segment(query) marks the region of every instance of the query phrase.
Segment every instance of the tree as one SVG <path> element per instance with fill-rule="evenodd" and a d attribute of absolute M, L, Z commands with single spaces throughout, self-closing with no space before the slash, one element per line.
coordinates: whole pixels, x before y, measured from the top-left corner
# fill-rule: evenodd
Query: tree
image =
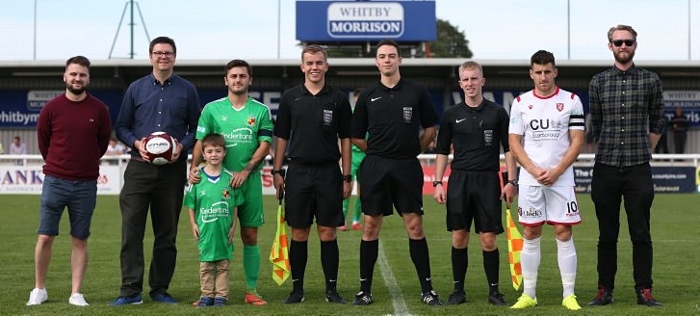
<path fill-rule="evenodd" d="M 429 49 L 426 49 L 426 53 L 427 57 L 440 58 L 470 58 L 474 55 L 468 47 L 468 41 L 465 37 L 465 34 L 446 20 L 438 19 L 437 22 L 437 41 L 428 43 Z"/>
<path fill-rule="evenodd" d="M 437 40 L 434 42 L 425 43 L 425 51 L 422 51 L 422 45 L 414 45 L 416 57 L 441 58 L 470 58 L 474 55 L 468 47 L 468 41 L 465 37 L 464 33 L 448 21 L 437 18 Z M 329 57 L 356 58 L 374 56 L 376 50 L 375 47 L 367 47 L 365 43 L 344 43 L 330 44 L 326 43 L 327 51 Z M 401 52 L 402 56 L 412 56 L 411 47 L 402 48 Z M 303 42 L 299 44 L 303 47 Z"/>

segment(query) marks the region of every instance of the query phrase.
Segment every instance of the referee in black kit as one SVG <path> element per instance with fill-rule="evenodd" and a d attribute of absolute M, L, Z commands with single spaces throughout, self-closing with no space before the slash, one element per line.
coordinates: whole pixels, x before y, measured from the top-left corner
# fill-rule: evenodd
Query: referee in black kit
<path fill-rule="evenodd" d="M 284 92 L 281 99 L 274 131 L 277 140 L 272 173 L 278 198 L 284 194 L 286 203 L 286 221 L 292 229 L 292 239 L 289 253 L 293 290 L 283 303 L 289 304 L 302 302 L 305 298 L 303 288 L 304 276 L 308 255 L 308 239 L 315 216 L 321 247 L 321 261 L 325 277 L 326 291 L 326 301 L 343 304 L 345 300 L 339 295 L 336 289 L 339 261 L 339 252 L 336 236 L 336 227 L 343 225 L 342 200 L 348 197 L 352 191 L 350 127 L 352 113 L 347 94 L 326 84 L 325 75 L 328 69 L 326 50 L 317 45 L 308 45 L 302 51 L 301 57 L 302 61 L 301 69 L 305 76 L 305 82 Z M 285 178 L 281 170 L 288 142 L 289 164 Z M 342 156 L 342 174 L 338 163 Z M 337 145 L 340 137 L 341 151 Z"/>
<path fill-rule="evenodd" d="M 360 250 L 360 276 L 361 288 L 354 301 L 354 305 L 370 305 L 373 299 L 371 289 L 374 267 L 378 256 L 379 238 L 383 217 L 392 215 L 394 205 L 402 218 L 409 240 L 409 251 L 420 281 L 423 303 L 430 305 L 442 305 L 432 286 L 428 246 L 423 230 L 422 220 L 423 210 L 422 198 L 423 176 L 422 168 L 417 156 L 435 137 L 437 120 L 435 110 L 425 87 L 413 81 L 401 78 L 399 67 L 401 60 L 398 44 L 390 40 L 378 42 L 375 63 L 381 74 L 380 81 L 365 88 L 358 98 L 355 109 L 352 124 L 352 142 L 367 154 L 358 172 L 361 188 L 360 197 L 364 214 L 364 227 Z M 425 131 L 419 136 L 421 126 Z M 366 141 L 366 133 L 370 133 Z"/>
<path fill-rule="evenodd" d="M 501 197 L 509 207 L 517 193 L 516 161 L 509 151 L 508 135 L 509 117 L 503 106 L 483 98 L 482 89 L 486 81 L 481 65 L 473 61 L 468 61 L 459 66 L 459 84 L 464 93 L 464 100 L 448 109 L 443 115 L 438 136 L 434 188 L 434 199 L 441 204 L 446 203 L 446 217 L 447 229 L 452 232 L 452 246 L 451 253 L 454 291 L 447 300 L 448 306 L 467 302 L 464 284 L 468 265 L 468 247 L 472 221 L 478 234 L 482 252 L 484 270 L 489 289 L 488 302 L 493 305 L 508 306 L 499 288 L 500 254 L 496 240 L 496 235 L 503 233 Z M 448 189 L 444 188 L 442 180 L 446 169 L 451 147 L 454 147 L 454 157 L 451 163 L 452 172 L 449 178 Z M 505 155 L 505 160 L 509 179 L 501 189 L 500 156 L 501 147 Z"/>

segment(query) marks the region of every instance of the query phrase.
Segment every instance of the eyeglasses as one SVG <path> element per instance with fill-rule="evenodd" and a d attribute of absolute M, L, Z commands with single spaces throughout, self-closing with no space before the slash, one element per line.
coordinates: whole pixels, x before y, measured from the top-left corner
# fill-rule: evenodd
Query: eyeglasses
<path fill-rule="evenodd" d="M 158 57 L 172 57 L 176 54 L 174 52 L 158 51 L 153 51 L 151 54 Z"/>
<path fill-rule="evenodd" d="M 629 47 L 634 45 L 635 44 L 635 40 L 629 39 L 625 40 L 615 40 L 611 42 L 617 47 L 621 47 L 623 43 L 627 46 Z"/>

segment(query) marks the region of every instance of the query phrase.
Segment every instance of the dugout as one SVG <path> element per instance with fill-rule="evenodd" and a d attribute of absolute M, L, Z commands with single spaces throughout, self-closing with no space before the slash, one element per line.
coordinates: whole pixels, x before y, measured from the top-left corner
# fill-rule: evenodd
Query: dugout
<path fill-rule="evenodd" d="M 35 120 L 41 107 L 54 93 L 59 93 L 63 90 L 62 75 L 66 61 L 54 60 L 36 61 L 0 61 L 0 140 L 6 149 L 12 137 L 19 135 L 27 144 L 30 154 L 37 154 Z M 685 152 L 700 154 L 700 65 L 691 61 L 638 61 L 637 65 L 658 73 L 663 81 L 664 91 L 671 93 L 666 99 L 669 114 L 675 106 L 683 106 L 694 127 L 689 134 Z M 404 58 L 401 69 L 402 76 L 422 82 L 428 89 L 439 113 L 462 98 L 457 83 L 457 68 L 465 59 Z M 115 120 L 123 92 L 132 81 L 150 72 L 152 67 L 147 60 L 92 60 L 91 83 L 89 91 L 107 103 Z M 254 76 L 251 94 L 270 106 L 274 114 L 282 91 L 303 81 L 303 75 L 299 68 L 300 60 L 294 59 L 272 60 L 260 60 L 250 59 Z M 528 76 L 529 60 L 478 60 L 483 66 L 487 82 L 484 88 L 486 97 L 508 106 L 512 99 L 519 94 L 532 88 L 532 82 Z M 223 69 L 228 59 L 215 60 L 177 60 L 175 68 L 176 73 L 193 82 L 199 91 L 202 104 L 221 97 L 227 93 L 223 84 Z M 378 73 L 372 58 L 342 58 L 329 60 L 330 68 L 326 76 L 329 83 L 350 92 L 357 87 L 362 87 L 378 79 Z M 587 108 L 588 82 L 594 74 L 612 66 L 612 61 L 557 60 L 559 75 L 556 82 L 562 88 L 573 91 L 580 95 Z M 669 145 L 673 151 L 672 138 L 669 134 Z"/>

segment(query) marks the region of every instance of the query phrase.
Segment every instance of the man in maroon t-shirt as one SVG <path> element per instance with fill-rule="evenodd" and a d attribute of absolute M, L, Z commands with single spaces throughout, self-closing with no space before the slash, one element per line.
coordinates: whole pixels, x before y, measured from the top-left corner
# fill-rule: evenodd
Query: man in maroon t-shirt
<path fill-rule="evenodd" d="M 80 291 L 88 261 L 87 240 L 90 234 L 90 224 L 96 203 L 97 183 L 100 159 L 106 151 L 112 130 L 108 109 L 104 103 L 86 92 L 90 79 L 89 74 L 90 61 L 81 55 L 68 59 L 63 79 L 66 87 L 65 93 L 58 96 L 46 103 L 39 116 L 37 127 L 38 146 L 45 163 L 43 167 L 44 178 L 42 190 L 38 236 L 35 252 L 35 286 L 30 295 L 28 306 L 43 304 L 48 297 L 45 287 L 45 281 L 51 256 L 51 249 L 54 238 L 59 232 L 59 223 L 64 208 L 68 207 L 72 248 L 71 262 L 72 282 L 71 295 L 68 300 L 69 304 L 82 307 L 88 305 Z"/>

